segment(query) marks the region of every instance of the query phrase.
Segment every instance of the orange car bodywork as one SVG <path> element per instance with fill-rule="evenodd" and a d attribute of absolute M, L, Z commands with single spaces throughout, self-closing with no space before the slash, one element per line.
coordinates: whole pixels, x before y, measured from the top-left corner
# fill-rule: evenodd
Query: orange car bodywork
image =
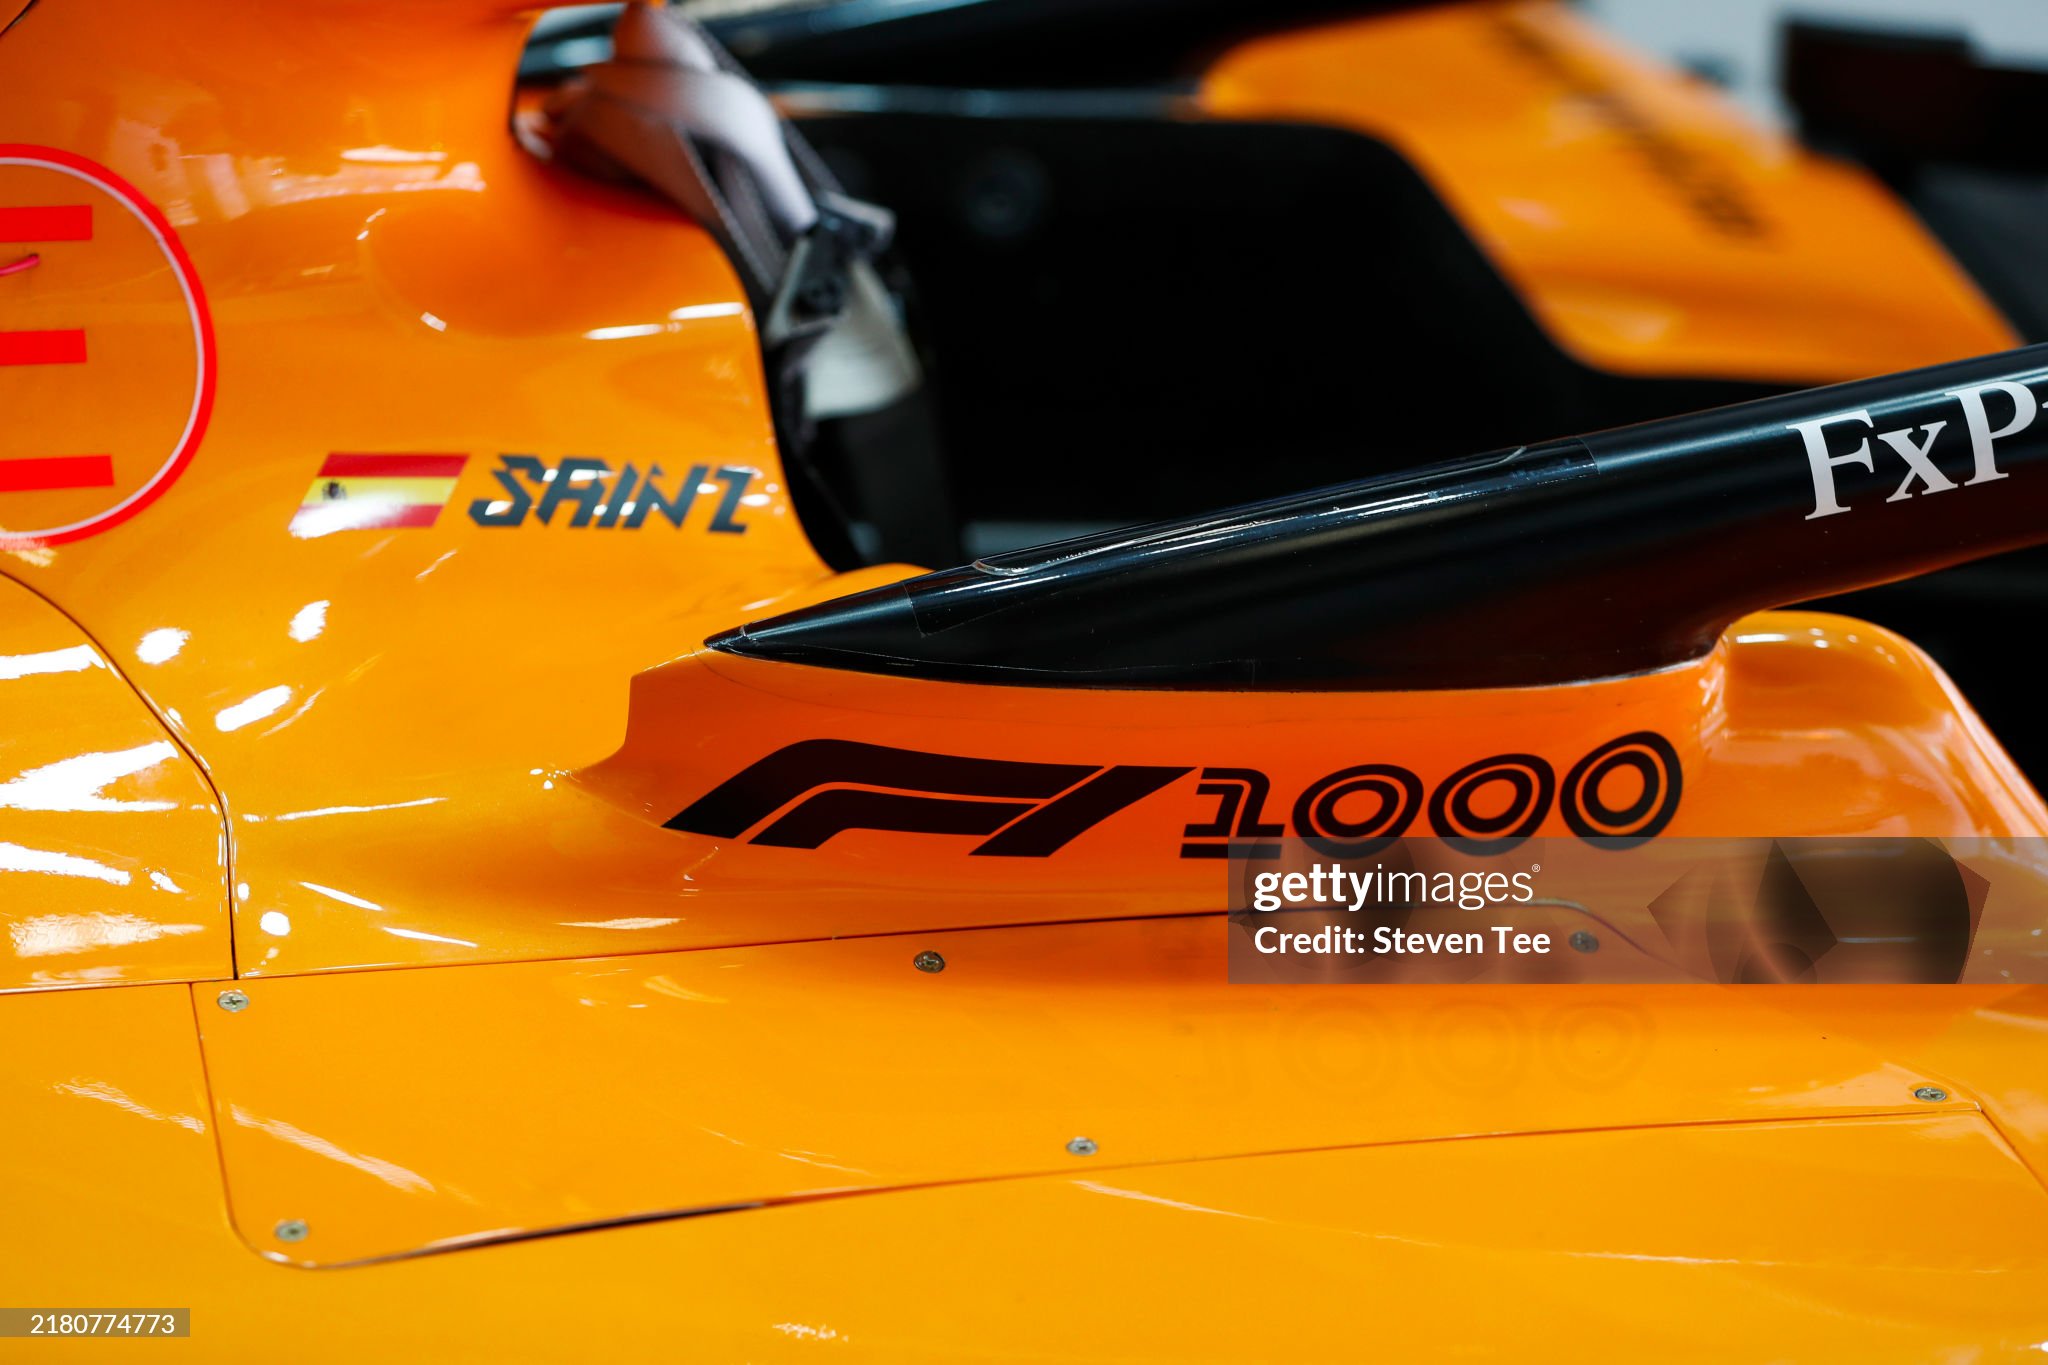
<path fill-rule="evenodd" d="M 1060 692 L 831 673 L 704 652 L 711 631 L 908 571 L 829 576 L 795 523 L 769 425 L 753 319 L 707 236 L 656 202 L 552 169 L 507 132 L 507 89 L 526 21 L 508 5 L 339 3 L 251 16 L 221 7 L 42 0 L 0 38 L 0 268 L 0 331 L 45 337 L 0 371 L 0 470 L 21 470 L 0 505 L 0 1306 L 191 1306 L 199 1351 L 353 1359 L 396 1342 L 421 1359 L 563 1358 L 590 1350 L 712 1357 L 1247 1359 L 1469 1354 L 2021 1359 L 2048 1341 L 2048 1107 L 2037 1078 L 2048 998 L 2041 988 L 1363 988 L 1226 986 L 1219 868 L 1174 856 L 1204 806 L 1183 778 L 1040 860 L 975 859 L 961 841 L 855 830 L 807 851 L 666 830 L 679 808 L 777 747 L 814 737 L 1073 763 L 1257 764 L 1290 791 L 1344 761 L 1396 761 L 1432 776 L 1505 748 L 1569 762 L 1612 735 L 1653 727 L 1680 752 L 1687 796 L 1669 832 L 2044 836 L 2048 811 L 1933 665 L 1896 636 L 1836 617 L 1777 612 L 1742 621 L 1705 660 L 1647 676 L 1514 692 L 1310 695 Z M 2000 347 L 2007 338 L 1950 265 L 1855 174 L 1800 159 L 1799 190 L 1867 234 L 1854 263 L 1900 282 L 1896 317 L 1813 331 L 1802 280 L 1831 303 L 1848 266 L 1805 239 L 1776 243 L 1742 312 L 1717 307 L 1733 264 L 1705 254 L 1639 365 L 1769 354 L 1771 374 L 1828 379 Z M 1309 100 L 1381 34 L 1454 65 L 1458 39 L 1405 25 L 1507 22 L 1484 10 L 1374 21 L 1256 45 L 1221 64 L 1204 97 L 1218 111 L 1278 115 L 1263 64 Z M 1398 139 L 1429 167 L 1566 344 L 1622 370 L 1631 325 L 1594 324 L 1564 257 L 1537 252 L 1437 157 L 1418 84 Z M 1600 168 L 1585 128 L 1570 221 L 1637 202 L 1634 166 Z M 668 510 L 614 508 L 629 464 Z M 1691 129 L 1693 95 L 1660 114 Z"/>
<path fill-rule="evenodd" d="M 1540 2 L 1423 7 L 1360 23 L 1260 38 L 1229 53 L 1205 74 L 1198 103 L 1217 117 L 1310 121 L 1352 128 L 1392 143 L 1423 171 L 1558 343 L 1592 367 L 1623 374 L 1690 374 L 1816 384 L 2014 346 L 2013 332 L 1905 208 L 1863 170 L 1816 155 L 1752 123 L 1703 83 L 1618 46 L 1565 6 Z"/>

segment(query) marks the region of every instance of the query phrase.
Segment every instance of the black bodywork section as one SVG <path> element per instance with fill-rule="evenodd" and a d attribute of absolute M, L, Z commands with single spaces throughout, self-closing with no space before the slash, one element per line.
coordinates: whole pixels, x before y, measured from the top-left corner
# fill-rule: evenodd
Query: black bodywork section
<path fill-rule="evenodd" d="M 713 647 L 757 657 L 914 676 L 1028 685 L 1342 690 L 1495 687 L 1564 683 L 1659 668 L 1704 655 L 1733 620 L 1754 610 L 1923 572 L 2048 539 L 2048 421 L 2040 420 L 2048 345 L 1503 452 L 1192 518 L 992 558 L 756 623 L 713 639 Z M 1469 401 L 1484 399 L 1484 381 L 1472 380 Z"/>

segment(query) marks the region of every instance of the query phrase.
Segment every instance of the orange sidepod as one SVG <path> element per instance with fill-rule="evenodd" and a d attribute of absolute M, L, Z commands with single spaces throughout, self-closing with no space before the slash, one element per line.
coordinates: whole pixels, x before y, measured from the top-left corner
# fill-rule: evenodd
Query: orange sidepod
<path fill-rule="evenodd" d="M 1269 778 L 1268 809 L 1284 815 L 1307 787 L 1349 764 L 1400 763 L 1430 784 L 1495 753 L 1536 752 L 1562 774 L 1598 746 L 1645 729 L 1667 738 L 1683 767 L 1684 791 L 1666 833 L 1703 835 L 1806 834 L 2033 835 L 2048 832 L 2048 812 L 1939 673 L 1916 649 L 1881 629 L 1831 616 L 1771 612 L 1740 622 L 1712 655 L 1678 669 L 1588 685 L 1481 693 L 1309 694 L 1083 691 L 960 685 L 774 664 L 700 651 L 639 676 L 630 689 L 593 687 L 582 717 L 594 749 L 607 722 L 625 731 L 614 755 L 581 769 L 554 762 L 529 773 L 443 771 L 408 784 L 387 773 L 364 792 L 377 738 L 294 771 L 289 805 L 245 806 L 237 824 L 239 963 L 249 976 L 371 966 L 597 955 L 969 926 L 1216 911 L 1223 886 L 1221 863 L 1182 855 L 1190 827 L 1216 820 L 1218 797 L 1197 790 L 1203 768 L 1252 768 Z M 760 842 L 776 810 L 721 838 L 663 827 L 686 808 L 785 748 L 814 741 L 842 741 L 970 759 L 1172 769 L 1164 782 L 1042 856 L 976 856 L 985 836 L 847 829 L 806 848 Z M 823 771 L 818 787 L 862 786 L 861 776 Z M 260 739 L 319 739 L 324 730 L 289 727 Z M 1557 814 L 1538 833 L 1569 835 Z M 700 639 L 709 619 L 676 631 Z M 353 713 L 324 700 L 336 722 Z"/>

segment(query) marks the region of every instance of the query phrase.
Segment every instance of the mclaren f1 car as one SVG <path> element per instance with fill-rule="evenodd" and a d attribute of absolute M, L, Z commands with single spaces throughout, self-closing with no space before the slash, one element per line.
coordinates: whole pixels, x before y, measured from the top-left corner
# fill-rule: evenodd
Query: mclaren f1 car
<path fill-rule="evenodd" d="M 169 1350 L 207 1359 L 1200 1360 L 2035 1360 L 2048 1345 L 2048 807 L 1940 667 L 1894 631 L 1794 605 L 2048 541 L 2048 364 L 1882 181 L 1745 127 L 1687 80 L 1625 54 L 1544 2 L 1373 10 L 1231 42 L 1188 88 L 1007 93 L 758 87 L 716 38 L 663 9 L 630 6 L 600 59 L 536 76 L 530 11 L 511 0 L 332 0 L 253 13 L 220 0 L 0 0 L 0 1357 Z M 1302 848 L 1420 866 L 1427 837 L 1516 889 L 1520 963 L 1370 980 L 1244 967 L 1243 881 L 1281 888 Z M 1701 919 L 1671 851 L 1760 837 L 1775 918 Z M 1635 918 L 1550 891 L 1562 866 L 1657 872 Z M 1405 920 L 1402 972 L 1440 942 L 1456 904 Z M 897 562 L 909 534 L 980 541 L 973 557 Z M 1998 646 L 2023 673 L 2016 607 Z"/>

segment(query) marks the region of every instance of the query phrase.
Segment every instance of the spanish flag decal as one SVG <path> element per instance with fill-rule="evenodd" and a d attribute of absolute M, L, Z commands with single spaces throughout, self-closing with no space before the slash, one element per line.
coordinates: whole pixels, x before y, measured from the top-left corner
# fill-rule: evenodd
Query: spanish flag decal
<path fill-rule="evenodd" d="M 381 453 L 330 453 L 289 526 L 294 536 L 313 538 L 344 530 L 431 527 L 451 495 L 468 456 L 459 454 Z"/>

